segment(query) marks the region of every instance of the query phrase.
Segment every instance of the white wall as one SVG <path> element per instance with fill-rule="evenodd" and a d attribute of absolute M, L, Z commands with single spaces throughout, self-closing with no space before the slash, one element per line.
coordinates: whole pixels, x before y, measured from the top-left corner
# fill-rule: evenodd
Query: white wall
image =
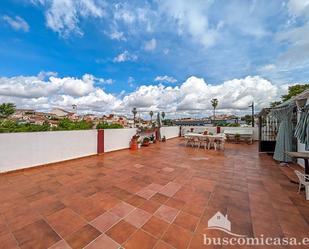
<path fill-rule="evenodd" d="M 4 172 L 24 168 L 36 166 L 50 163 L 72 159 L 97 154 L 97 130 L 84 130 L 82 131 L 65 131 L 43 132 L 8 133 L 0 134 L 0 172 Z"/>
<path fill-rule="evenodd" d="M 221 127 L 221 132 L 224 132 L 224 130 L 241 130 L 245 131 L 249 130 L 250 132 L 252 129 L 253 133 L 253 139 L 255 140 L 259 140 L 259 129 L 256 125 L 256 127 Z"/>
<path fill-rule="evenodd" d="M 181 134 L 183 135 L 189 132 L 190 132 L 191 128 L 195 129 L 193 131 L 193 132 L 198 133 L 202 133 L 207 130 L 209 132 L 211 132 L 215 134 L 217 132 L 217 128 L 212 126 L 182 126 L 182 129 Z"/>
<path fill-rule="evenodd" d="M 135 128 L 129 128 L 127 129 L 105 129 L 104 132 L 104 152 L 108 152 L 122 149 L 129 148 L 130 146 L 130 141 L 132 137 L 136 134 L 137 129 Z"/>
<path fill-rule="evenodd" d="M 217 133 L 217 127 L 201 126 L 182 126 L 182 135 L 183 135 L 189 131 L 190 133 L 190 128 L 193 128 L 195 133 L 201 133 L 205 131 L 206 130 L 215 134 Z M 254 140 L 258 140 L 259 138 L 259 131 L 258 127 L 220 127 L 220 132 L 223 133 L 225 129 L 226 130 L 253 130 L 253 138 Z"/>
<path fill-rule="evenodd" d="M 168 127 L 161 127 L 160 129 L 161 137 L 165 136 L 166 138 L 167 139 L 174 138 L 179 136 L 180 128 L 179 126 L 170 126 Z"/>

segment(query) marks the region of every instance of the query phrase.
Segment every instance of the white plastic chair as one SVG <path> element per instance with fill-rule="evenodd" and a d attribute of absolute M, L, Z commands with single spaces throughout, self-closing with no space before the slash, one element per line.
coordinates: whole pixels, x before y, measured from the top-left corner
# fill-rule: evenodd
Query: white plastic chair
<path fill-rule="evenodd" d="M 200 140 L 200 145 L 204 147 L 204 149 L 205 151 L 207 147 L 208 148 L 209 139 L 206 137 L 201 137 Z"/>
<path fill-rule="evenodd" d="M 299 184 L 298 193 L 300 193 L 301 187 L 303 185 L 305 186 L 306 196 L 306 200 L 309 200 L 309 175 L 304 174 L 297 170 L 294 171 L 297 176 L 299 180 Z"/>
<path fill-rule="evenodd" d="M 188 136 L 185 136 L 185 145 L 187 148 L 187 145 L 191 144 L 192 148 L 194 146 L 194 142 L 192 137 Z"/>

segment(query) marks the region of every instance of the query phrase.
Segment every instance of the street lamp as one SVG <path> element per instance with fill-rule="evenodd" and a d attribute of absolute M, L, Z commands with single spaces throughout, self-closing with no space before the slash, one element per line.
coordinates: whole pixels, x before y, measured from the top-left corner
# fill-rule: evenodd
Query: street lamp
<path fill-rule="evenodd" d="M 253 121 L 251 121 L 252 123 L 252 127 L 254 127 L 254 103 L 252 100 L 252 104 L 249 106 L 247 106 L 252 108 L 251 120 Z"/>

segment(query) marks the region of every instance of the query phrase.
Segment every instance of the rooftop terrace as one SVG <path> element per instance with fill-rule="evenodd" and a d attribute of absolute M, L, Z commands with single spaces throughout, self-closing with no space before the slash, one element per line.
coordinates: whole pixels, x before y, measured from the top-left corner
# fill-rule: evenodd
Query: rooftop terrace
<path fill-rule="evenodd" d="M 224 152 L 220 151 L 186 148 L 179 137 L 163 143 L 157 143 L 137 151 L 124 150 L 100 155 L 12 173 L 0 175 L 1 200 L 0 205 L 0 248 L 102 248 L 106 249 L 123 247 L 127 249 L 168 248 L 206 248 L 203 244 L 203 234 L 210 236 L 227 236 L 219 231 L 207 230 L 207 221 L 218 211 L 227 214 L 232 224 L 232 232 L 249 236 L 271 236 L 280 237 L 284 236 L 302 238 L 309 235 L 309 206 L 304 197 L 304 193 L 297 195 L 297 185 L 291 183 L 277 164 L 270 156 L 257 154 L 257 145 L 235 144 L 227 144 Z"/>

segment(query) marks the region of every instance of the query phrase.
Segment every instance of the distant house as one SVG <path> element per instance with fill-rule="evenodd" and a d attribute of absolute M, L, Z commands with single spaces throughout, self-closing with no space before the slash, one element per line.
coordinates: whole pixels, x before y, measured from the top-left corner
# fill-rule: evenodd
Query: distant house
<path fill-rule="evenodd" d="M 51 114 L 53 114 L 57 116 L 59 118 L 67 118 L 73 121 L 78 120 L 78 117 L 75 112 L 72 111 L 72 112 L 65 110 L 61 108 L 53 108 L 51 112 Z"/>
<path fill-rule="evenodd" d="M 231 223 L 228 219 L 227 214 L 225 217 L 221 212 L 217 212 L 213 217 L 208 220 L 208 226 L 209 228 L 213 227 L 217 227 L 222 228 L 226 230 L 231 231 Z"/>

